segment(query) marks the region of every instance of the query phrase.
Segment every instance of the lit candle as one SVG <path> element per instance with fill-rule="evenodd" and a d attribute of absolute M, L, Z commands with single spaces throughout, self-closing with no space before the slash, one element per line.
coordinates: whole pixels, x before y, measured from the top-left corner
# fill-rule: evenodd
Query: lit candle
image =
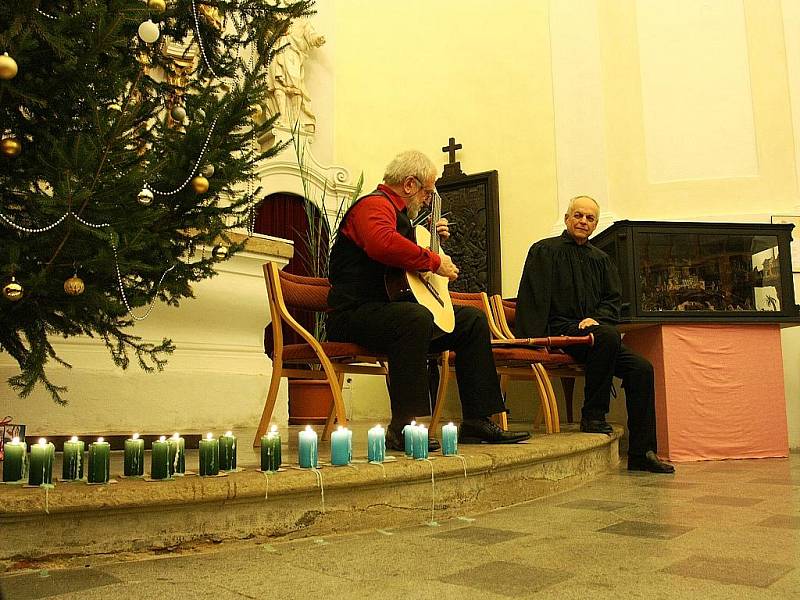
<path fill-rule="evenodd" d="M 40 438 L 37 444 L 31 446 L 31 452 L 28 485 L 37 485 L 52 484 L 52 469 L 54 458 L 55 449 L 53 444 L 47 442 L 45 438 Z"/>
<path fill-rule="evenodd" d="M 227 431 L 219 440 L 219 469 L 222 471 L 229 471 L 236 470 L 237 466 L 237 453 L 236 438 L 231 431 Z"/>
<path fill-rule="evenodd" d="M 299 432 L 299 439 L 298 452 L 299 464 L 301 468 L 316 468 L 318 465 L 318 441 L 316 432 L 310 426 L 306 426 L 305 430 Z"/>
<path fill-rule="evenodd" d="M 4 446 L 3 477 L 3 482 L 14 482 L 22 480 L 24 476 L 24 471 L 27 448 L 25 442 L 20 440 L 18 437 L 14 437 L 11 442 L 6 442 Z"/>
<path fill-rule="evenodd" d="M 371 462 L 383 463 L 385 459 L 385 431 L 379 424 L 368 430 L 368 460 Z"/>
<path fill-rule="evenodd" d="M 176 473 L 181 474 L 185 474 L 185 440 L 177 432 L 168 440 L 169 448 L 169 472 L 171 476 Z"/>
<path fill-rule="evenodd" d="M 345 428 L 345 431 L 347 431 L 348 437 L 347 436 L 348 456 L 348 463 L 352 462 L 353 453 L 352 452 L 352 440 L 353 432 L 349 428 Z"/>
<path fill-rule="evenodd" d="M 261 471 L 277 471 L 281 465 L 281 439 L 278 431 L 277 426 L 273 425 L 271 429 L 266 435 L 261 438 Z"/>
<path fill-rule="evenodd" d="M 405 451 L 405 455 L 409 457 L 413 456 L 413 433 L 416 426 L 416 421 L 412 420 L 410 424 L 405 426 L 403 429 L 404 447 Z"/>
<path fill-rule="evenodd" d="M 165 436 L 161 436 L 159 440 L 153 441 L 151 449 L 151 479 L 156 480 L 161 480 L 169 478 L 170 474 L 169 465 L 169 444 Z"/>
<path fill-rule="evenodd" d="M 213 437 L 212 433 L 208 432 L 206 438 L 199 441 L 199 471 L 201 476 L 213 476 L 219 474 L 219 441 Z"/>
<path fill-rule="evenodd" d="M 84 442 L 79 440 L 75 435 L 70 440 L 64 442 L 63 449 L 62 480 L 78 480 L 83 478 L 84 464 L 84 452 L 85 446 Z"/>
<path fill-rule="evenodd" d="M 106 483 L 109 481 L 110 463 L 110 444 L 101 437 L 95 442 L 88 445 L 88 483 Z"/>
<path fill-rule="evenodd" d="M 417 425 L 413 433 L 413 458 L 418 459 L 424 459 L 428 458 L 428 429 L 423 425 Z"/>
<path fill-rule="evenodd" d="M 124 445 L 124 475 L 128 477 L 134 477 L 143 476 L 144 472 L 144 440 L 140 438 L 139 433 L 134 433 L 131 438 L 125 440 Z"/>
<path fill-rule="evenodd" d="M 451 422 L 442 427 L 442 452 L 444 456 L 450 456 L 458 454 L 457 441 L 457 427 Z"/>
<path fill-rule="evenodd" d="M 332 432 L 331 439 L 331 464 L 336 465 L 345 465 L 349 464 L 350 460 L 349 439 L 350 441 L 349 430 L 340 426 L 337 431 Z"/>

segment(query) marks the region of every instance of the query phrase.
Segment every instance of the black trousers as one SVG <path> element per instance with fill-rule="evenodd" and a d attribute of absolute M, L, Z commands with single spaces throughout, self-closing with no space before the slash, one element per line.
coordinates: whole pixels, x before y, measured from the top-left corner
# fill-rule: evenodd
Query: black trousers
<path fill-rule="evenodd" d="M 446 335 L 435 327 L 431 313 L 421 305 L 410 302 L 370 302 L 351 310 L 329 314 L 327 326 L 328 335 L 331 340 L 357 343 L 377 352 L 386 354 L 388 359 L 389 389 L 393 423 L 405 423 L 417 416 L 431 414 L 431 407 L 428 384 L 427 354 L 452 350 L 456 352 L 455 366 L 463 418 L 468 419 L 484 417 L 505 410 L 490 345 L 490 334 L 485 315 L 479 310 L 469 307 L 455 307 L 455 330 Z"/>
<path fill-rule="evenodd" d="M 592 347 L 578 346 L 565 348 L 566 352 L 585 365 L 585 396 L 582 412 L 582 419 L 604 420 L 609 408 L 613 376 L 621 378 L 625 393 L 628 418 L 629 446 L 628 454 L 632 456 L 642 456 L 649 450 L 657 451 L 655 420 L 655 395 L 653 367 L 648 360 L 632 351 L 623 344 L 619 333 L 613 326 L 605 325 L 592 326 L 580 331 L 576 324 L 559 332 L 560 335 L 585 335 L 591 331 L 596 340 Z"/>

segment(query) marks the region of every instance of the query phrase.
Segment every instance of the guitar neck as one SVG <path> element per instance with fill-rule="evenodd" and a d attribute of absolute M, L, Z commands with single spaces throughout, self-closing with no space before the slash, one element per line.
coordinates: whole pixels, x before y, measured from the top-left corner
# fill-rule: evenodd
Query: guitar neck
<path fill-rule="evenodd" d="M 436 224 L 441 217 L 441 198 L 438 193 L 438 191 L 434 188 L 433 193 L 433 197 L 431 205 L 430 224 L 430 247 L 431 251 L 438 254 L 440 250 L 440 239 L 436 229 Z"/>

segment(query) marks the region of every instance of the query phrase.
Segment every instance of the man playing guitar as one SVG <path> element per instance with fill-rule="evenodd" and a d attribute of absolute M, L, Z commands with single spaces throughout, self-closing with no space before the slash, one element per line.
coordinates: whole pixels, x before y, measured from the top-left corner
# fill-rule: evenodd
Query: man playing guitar
<path fill-rule="evenodd" d="M 504 432 L 488 416 L 505 411 L 490 345 L 490 336 L 485 316 L 478 309 L 455 306 L 453 331 L 448 333 L 435 326 L 433 313 L 420 303 L 407 299 L 391 301 L 384 282 L 387 269 L 401 269 L 411 274 L 431 272 L 453 281 L 458 277 L 458 268 L 447 255 L 435 253 L 417 244 L 411 222 L 423 206 L 433 202 L 436 168 L 428 157 L 417 151 L 406 151 L 395 157 L 386 169 L 383 183 L 373 192 L 357 200 L 344 216 L 331 253 L 330 266 L 331 289 L 328 301 L 332 311 L 329 315 L 327 329 L 330 340 L 357 343 L 388 357 L 389 384 L 392 418 L 387 431 L 387 446 L 395 450 L 403 450 L 402 427 L 418 416 L 430 414 L 426 357 L 430 354 L 454 349 L 456 356 L 456 372 L 463 417 L 459 435 L 461 443 L 511 443 L 529 439 L 529 432 Z M 439 219 L 435 224 L 436 233 L 445 240 L 449 235 L 447 219 Z M 431 436 L 430 449 L 437 450 L 440 444 Z"/>

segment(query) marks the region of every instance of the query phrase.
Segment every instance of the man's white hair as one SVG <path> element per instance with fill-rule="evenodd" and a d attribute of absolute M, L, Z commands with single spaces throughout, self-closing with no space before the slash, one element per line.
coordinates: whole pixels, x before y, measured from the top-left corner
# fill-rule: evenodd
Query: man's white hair
<path fill-rule="evenodd" d="M 600 215 L 600 207 L 598 202 L 593 198 L 587 195 L 579 195 L 570 199 L 567 209 L 566 214 L 569 215 L 574 211 L 574 205 L 577 200 L 587 199 L 594 203 L 597 208 L 597 214 L 598 220 Z"/>
<path fill-rule="evenodd" d="M 415 150 L 409 150 L 400 153 L 392 160 L 386 168 L 383 178 L 384 183 L 388 185 L 400 185 L 408 177 L 415 177 L 423 184 L 436 177 L 436 168 L 432 161 L 423 153 Z"/>

